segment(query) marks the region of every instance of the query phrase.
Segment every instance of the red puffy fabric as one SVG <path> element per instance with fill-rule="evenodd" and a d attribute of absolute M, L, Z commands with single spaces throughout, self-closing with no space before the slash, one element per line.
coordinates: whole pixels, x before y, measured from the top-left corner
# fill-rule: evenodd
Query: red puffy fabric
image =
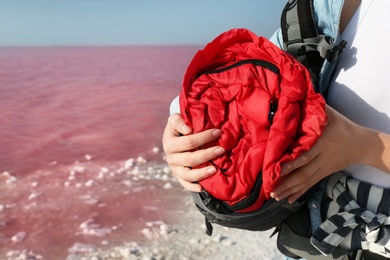
<path fill-rule="evenodd" d="M 233 206 L 249 196 L 259 174 L 262 174 L 262 184 L 260 193 L 255 203 L 239 212 L 249 212 L 257 209 L 270 198 L 270 194 L 284 178 L 280 176 L 282 164 L 294 159 L 312 147 L 321 135 L 326 125 L 325 101 L 320 94 L 315 93 L 309 73 L 303 65 L 263 37 L 259 37 L 247 29 L 233 29 L 222 34 L 195 55 L 188 67 L 183 82 L 183 86 L 180 96 L 180 105 L 181 113 L 187 123 L 193 127 L 193 134 L 212 128 L 222 129 L 221 137 L 202 148 L 218 145 L 225 149 L 225 154 L 205 164 L 217 166 L 217 174 L 199 182 L 203 188 L 214 197 Z M 258 61 L 271 63 L 271 68 L 259 66 Z M 278 107 L 272 119 L 272 109 Z"/>

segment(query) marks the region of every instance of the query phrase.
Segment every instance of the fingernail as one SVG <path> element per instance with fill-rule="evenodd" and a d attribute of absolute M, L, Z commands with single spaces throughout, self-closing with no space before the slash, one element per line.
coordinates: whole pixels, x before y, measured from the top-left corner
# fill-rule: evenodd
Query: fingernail
<path fill-rule="evenodd" d="M 270 194 L 271 198 L 275 199 L 277 201 L 281 200 L 280 199 L 280 198 L 276 192 L 271 192 Z"/>
<path fill-rule="evenodd" d="M 225 151 L 223 148 L 219 147 L 215 149 L 214 152 L 216 155 L 220 155 L 224 153 Z"/>
<path fill-rule="evenodd" d="M 182 128 L 182 134 L 187 134 L 191 132 L 191 128 L 187 125 L 183 125 Z"/>
<path fill-rule="evenodd" d="M 207 173 L 210 174 L 214 174 L 216 172 L 216 168 L 214 167 L 210 167 L 207 169 Z"/>
<path fill-rule="evenodd" d="M 222 133 L 223 132 L 219 129 L 218 129 L 214 131 L 213 130 L 213 134 L 215 137 L 219 137 Z"/>

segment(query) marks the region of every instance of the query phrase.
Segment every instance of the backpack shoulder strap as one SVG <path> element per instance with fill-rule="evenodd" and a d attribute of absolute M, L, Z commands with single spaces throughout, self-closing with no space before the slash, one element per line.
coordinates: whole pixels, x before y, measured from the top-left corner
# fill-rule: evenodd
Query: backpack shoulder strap
<path fill-rule="evenodd" d="M 314 17 L 312 4 L 313 4 L 312 0 L 307 0 L 303 1 L 299 0 L 289 0 L 284 9 L 282 13 L 281 20 L 281 28 L 285 46 L 289 46 L 292 44 L 301 42 L 302 39 L 307 39 L 315 37 L 318 35 L 317 29 L 314 21 Z"/>
<path fill-rule="evenodd" d="M 288 52 L 296 58 L 307 67 L 317 88 L 320 75 L 321 69 L 325 59 L 331 62 L 336 61 L 346 44 L 346 42 L 342 41 L 337 45 L 335 45 L 331 37 L 318 33 L 314 15 L 313 0 L 288 0 L 282 13 L 281 20 L 281 29 L 283 40 L 284 50 Z"/>

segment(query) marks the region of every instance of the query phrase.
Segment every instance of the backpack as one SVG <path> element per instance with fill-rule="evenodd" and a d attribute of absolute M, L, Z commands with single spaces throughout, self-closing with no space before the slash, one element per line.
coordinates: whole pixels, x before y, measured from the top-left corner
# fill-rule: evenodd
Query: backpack
<path fill-rule="evenodd" d="M 206 91 L 205 85 L 221 85 L 223 91 L 234 82 L 239 81 L 234 88 L 240 88 L 241 79 L 238 75 L 244 75 L 252 80 L 250 84 L 260 83 L 272 85 L 265 98 L 261 97 L 257 100 L 245 100 L 239 105 L 253 108 L 252 115 L 261 114 L 264 118 L 259 124 L 268 128 L 281 118 L 278 114 L 283 110 L 279 101 L 274 99 L 276 86 L 284 83 L 285 67 L 299 69 L 299 76 L 295 75 L 307 88 L 304 92 L 313 99 L 318 114 L 312 115 L 308 112 L 300 112 L 302 121 L 306 116 L 316 118 L 320 123 L 314 126 L 317 133 L 321 133 L 325 125 L 326 116 L 323 114 L 324 102 L 319 94 L 314 93 L 314 89 L 318 91 L 321 79 L 321 71 L 324 61 L 336 62 L 339 54 L 345 45 L 345 41 L 335 46 L 331 38 L 318 34 L 313 17 L 312 0 L 289 0 L 284 9 L 281 18 L 284 48 L 289 54 L 282 51 L 261 37 L 254 41 L 267 49 L 265 56 L 258 57 L 258 52 L 248 47 L 248 37 L 252 42 L 255 37 L 250 31 L 244 29 L 232 30 L 221 35 L 196 54 L 187 69 L 180 98 L 181 115 L 192 126 L 195 132 L 214 127 L 220 128 L 222 123 L 218 119 L 218 113 L 209 113 L 209 118 L 202 117 L 205 111 L 204 104 L 188 101 L 189 93 L 186 87 L 191 85 L 198 91 L 192 99 L 196 99 L 202 96 L 210 107 L 223 103 L 215 98 L 222 95 L 220 90 Z M 276 227 L 275 232 L 285 235 L 287 230 L 305 237 L 310 234 L 310 219 L 305 199 L 317 188 L 315 186 L 291 205 L 285 200 L 277 201 L 269 197 L 269 192 L 283 180 L 273 175 L 269 180 L 264 173 L 264 167 L 276 171 L 280 170 L 281 163 L 295 158 L 312 146 L 320 135 L 314 135 L 314 137 L 286 145 L 284 149 L 296 152 L 289 155 L 279 152 L 269 161 L 254 169 L 247 165 L 243 170 L 250 173 L 248 178 L 242 177 L 232 181 L 227 178 L 200 181 L 204 189 L 201 193 L 191 193 L 197 209 L 205 216 L 206 233 L 212 235 L 212 223 L 228 227 L 256 231 L 264 231 Z M 234 164 L 227 158 L 220 158 L 207 163 L 217 166 L 222 176 L 227 176 L 227 170 Z M 278 247 L 281 252 L 291 257 L 297 257 L 282 240 L 278 238 Z M 223 119 L 245 120 L 235 108 L 234 113 L 222 114 Z M 291 116 L 275 135 L 276 139 L 284 134 Z M 249 158 L 253 166 L 253 151 L 245 150 L 240 156 Z M 233 56 L 229 53 L 218 54 L 222 49 L 235 49 L 239 55 Z M 229 94 L 231 99 L 247 95 L 237 91 Z M 238 144 L 240 148 L 248 146 L 233 142 L 229 144 L 233 150 Z M 296 231 L 289 228 L 296 222 L 300 222 Z M 218 190 L 224 185 L 230 188 L 218 194 Z M 296 129 L 295 134 L 306 136 L 301 129 Z M 227 124 L 226 130 L 234 130 L 234 124 Z M 264 153 L 266 147 L 261 147 L 259 154 Z M 239 37 L 229 37 L 238 31 Z M 292 115 L 296 116 L 297 110 L 291 110 Z M 191 113 L 185 110 L 189 107 L 193 109 Z M 243 137 L 239 131 L 236 136 Z M 248 69 L 253 73 L 245 74 Z M 214 120 L 220 123 L 212 125 Z M 213 146 L 217 143 L 210 143 L 209 146 Z M 296 144 L 304 143 L 303 147 Z M 200 122 L 198 128 L 196 120 Z M 290 83 L 295 81 L 290 78 Z"/>

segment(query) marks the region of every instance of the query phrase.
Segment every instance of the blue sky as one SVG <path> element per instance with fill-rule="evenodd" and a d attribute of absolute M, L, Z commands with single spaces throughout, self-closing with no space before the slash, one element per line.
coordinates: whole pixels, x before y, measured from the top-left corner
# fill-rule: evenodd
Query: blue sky
<path fill-rule="evenodd" d="M 235 27 L 244 27 L 268 38 L 279 25 L 281 11 L 287 0 L 197 0 L 193 1 L 183 0 L 0 0 L 0 46 L 38 46 L 67 45 L 103 45 L 200 44 L 206 43 L 222 32 Z"/>

